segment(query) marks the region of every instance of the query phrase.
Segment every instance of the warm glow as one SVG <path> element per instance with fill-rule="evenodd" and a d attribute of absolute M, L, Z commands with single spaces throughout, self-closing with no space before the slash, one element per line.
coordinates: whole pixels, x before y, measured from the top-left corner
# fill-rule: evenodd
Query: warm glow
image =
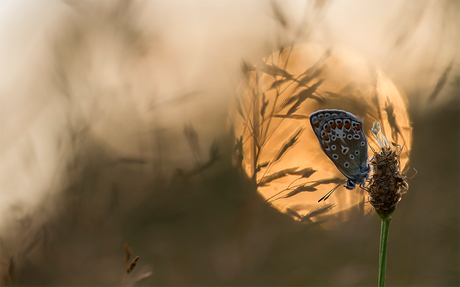
<path fill-rule="evenodd" d="M 404 96 L 382 72 L 361 56 L 344 48 L 334 47 L 329 48 L 319 45 L 302 45 L 276 52 L 262 62 L 253 66 L 247 65 L 247 80 L 238 99 L 239 105 L 235 123 L 236 136 L 243 139 L 243 160 L 241 164 L 247 174 L 259 183 L 259 191 L 275 208 L 299 218 L 296 214 L 303 216 L 333 203 L 333 209 L 319 216 L 311 216 L 312 221 L 335 218 L 341 220 L 346 220 L 354 213 L 367 212 L 371 207 L 366 202 L 365 191 L 359 188 L 350 191 L 341 186 L 326 202 L 317 203 L 320 198 L 345 178 L 322 151 L 311 127 L 308 118 L 309 114 L 320 109 L 337 109 L 349 111 L 363 120 L 365 133 L 368 135 L 374 121 L 383 123 L 382 129 L 388 139 L 405 147 L 401 156 L 402 170 L 407 165 L 412 142 L 412 133 Z M 285 197 L 298 186 L 309 182 L 309 188 L 289 197 Z M 372 137 L 368 136 L 369 145 L 377 147 Z M 259 169 L 257 176 L 253 177 L 255 169 Z M 306 171 L 306 175 L 301 178 L 301 171 Z M 317 181 L 330 179 L 330 183 Z M 305 100 L 299 100 L 303 95 Z M 368 156 L 372 155 L 371 148 Z"/>

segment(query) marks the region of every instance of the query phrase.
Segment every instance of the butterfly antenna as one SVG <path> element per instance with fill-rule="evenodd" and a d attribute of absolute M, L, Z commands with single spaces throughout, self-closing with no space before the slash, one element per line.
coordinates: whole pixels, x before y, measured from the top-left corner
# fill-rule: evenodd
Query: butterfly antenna
<path fill-rule="evenodd" d="M 319 202 L 327 200 L 332 194 L 335 190 L 343 184 L 347 182 L 347 180 L 346 180 L 342 182 L 336 186 L 328 192 L 320 199 L 317 201 Z"/>

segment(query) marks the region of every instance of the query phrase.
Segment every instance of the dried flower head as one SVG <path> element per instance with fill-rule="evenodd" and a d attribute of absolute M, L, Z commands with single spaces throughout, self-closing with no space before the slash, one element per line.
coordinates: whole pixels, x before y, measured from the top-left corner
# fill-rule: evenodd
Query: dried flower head
<path fill-rule="evenodd" d="M 368 189 L 369 202 L 380 217 L 390 216 L 394 211 L 403 194 L 408 190 L 408 184 L 406 178 L 406 176 L 400 173 L 400 155 L 402 148 L 400 145 L 395 145 L 391 148 L 387 138 L 381 133 L 379 124 L 375 123 L 371 131 L 379 146 L 379 150 L 374 152 L 374 154 L 370 163 L 373 168 L 373 172 Z"/>

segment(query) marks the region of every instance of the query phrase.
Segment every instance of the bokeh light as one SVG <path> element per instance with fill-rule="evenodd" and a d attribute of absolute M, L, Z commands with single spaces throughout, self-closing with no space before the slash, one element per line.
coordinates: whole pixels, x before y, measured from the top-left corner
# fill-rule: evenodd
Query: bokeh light
<path fill-rule="evenodd" d="M 382 123 L 383 131 L 391 141 L 404 147 L 401 159 L 402 170 L 407 166 L 412 142 L 411 127 L 404 96 L 382 71 L 357 53 L 341 47 L 328 47 L 312 44 L 286 48 L 274 53 L 261 62 L 254 65 L 246 63 L 243 68 L 247 76 L 236 103 L 235 120 L 235 129 L 239 156 L 234 159 L 258 185 L 258 190 L 268 202 L 281 211 L 289 214 L 298 220 L 313 222 L 326 220 L 331 223 L 347 220 L 352 214 L 368 212 L 371 207 L 366 202 L 366 192 L 359 187 L 349 191 L 342 186 L 325 202 L 318 203 L 318 199 L 345 179 L 345 178 L 321 150 L 308 119 L 309 114 L 320 109 L 336 109 L 349 111 L 363 120 L 365 132 L 368 136 L 369 145 L 376 147 L 376 143 L 369 133 L 374 122 Z M 372 151 L 370 146 L 368 155 L 372 156 Z"/>

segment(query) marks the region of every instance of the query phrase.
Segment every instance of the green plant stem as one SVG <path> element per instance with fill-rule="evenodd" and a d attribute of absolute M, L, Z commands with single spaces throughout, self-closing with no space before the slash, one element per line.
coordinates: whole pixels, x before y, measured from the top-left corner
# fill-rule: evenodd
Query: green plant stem
<path fill-rule="evenodd" d="M 383 215 L 379 214 L 379 216 L 382 220 L 381 227 L 380 248 L 379 259 L 379 275 L 378 286 L 380 287 L 384 287 L 385 285 L 386 266 L 387 248 L 388 239 L 390 222 L 391 220 L 391 216 L 389 215 Z"/>

